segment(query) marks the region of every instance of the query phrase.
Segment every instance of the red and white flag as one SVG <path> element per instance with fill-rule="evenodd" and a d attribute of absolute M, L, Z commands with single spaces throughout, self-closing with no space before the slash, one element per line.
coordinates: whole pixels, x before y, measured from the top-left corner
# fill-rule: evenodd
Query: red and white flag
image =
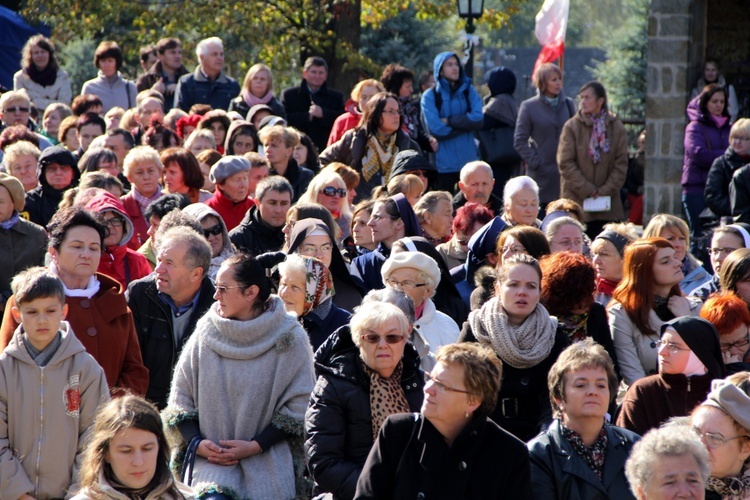
<path fill-rule="evenodd" d="M 570 0 L 545 0 L 542 7 L 536 16 L 536 22 L 535 33 L 538 40 L 542 47 L 540 54 L 535 64 L 534 73 L 541 64 L 554 61 L 560 58 L 564 51 L 564 45 L 568 21 Z"/>

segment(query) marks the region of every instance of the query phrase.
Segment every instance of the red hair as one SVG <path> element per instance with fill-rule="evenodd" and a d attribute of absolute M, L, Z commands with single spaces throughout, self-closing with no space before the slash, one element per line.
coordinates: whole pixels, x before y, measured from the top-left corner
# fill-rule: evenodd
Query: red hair
<path fill-rule="evenodd" d="M 596 287 L 596 272 L 593 266 L 585 256 L 576 252 L 564 251 L 543 256 L 540 260 L 543 275 L 540 300 L 550 313 L 554 315 L 571 313 L 575 310 L 582 309 L 588 310 L 594 301 L 594 294 Z"/>
<path fill-rule="evenodd" d="M 494 218 L 492 211 L 479 203 L 469 202 L 457 210 L 453 223 L 453 232 L 460 231 L 467 233 L 478 221 L 482 226 Z"/>
<path fill-rule="evenodd" d="M 700 316 L 713 324 L 720 335 L 726 335 L 734 331 L 742 325 L 750 325 L 750 311 L 745 301 L 732 291 L 725 291 L 712 294 L 706 301 L 700 311 Z"/>
<path fill-rule="evenodd" d="M 184 131 L 185 127 L 196 127 L 201 120 L 203 116 L 195 114 L 197 115 L 192 115 L 184 116 L 178 119 L 175 125 L 177 135 L 183 140 L 185 139 L 185 135 Z"/>
<path fill-rule="evenodd" d="M 658 250 L 665 248 L 673 248 L 672 244 L 664 238 L 658 237 L 636 240 L 625 248 L 623 264 L 623 277 L 613 293 L 613 299 L 621 304 L 631 320 L 642 334 L 659 336 L 649 325 L 649 315 L 654 303 L 654 275 L 653 268 Z M 678 283 L 671 288 L 667 298 L 674 296 L 683 296 Z"/>

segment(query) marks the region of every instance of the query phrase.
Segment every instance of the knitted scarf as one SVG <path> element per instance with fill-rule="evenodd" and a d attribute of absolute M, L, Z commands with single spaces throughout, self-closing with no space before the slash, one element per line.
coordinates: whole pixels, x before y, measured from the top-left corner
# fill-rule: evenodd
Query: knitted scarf
<path fill-rule="evenodd" d="M 32 63 L 29 68 L 26 69 L 27 74 L 32 81 L 44 87 L 52 86 L 56 81 L 57 73 L 57 69 L 52 67 L 49 63 L 44 69 L 40 70 Z"/>
<path fill-rule="evenodd" d="M 384 378 L 377 373 L 362 362 L 363 369 L 370 379 L 370 392 L 369 396 L 372 422 L 372 432 L 373 440 L 377 439 L 379 431 L 384 421 L 389 415 L 401 413 L 408 413 L 410 410 L 401 385 L 401 380 L 403 369 L 403 360 L 401 360 L 390 377 Z"/>
<path fill-rule="evenodd" d="M 589 155 L 595 164 L 601 162 L 601 152 L 608 153 L 610 149 L 610 144 L 606 132 L 606 125 L 605 125 L 607 114 L 606 109 L 602 109 L 600 113 L 596 115 L 591 115 L 593 125 L 592 132 L 589 144 Z"/>
<path fill-rule="evenodd" d="M 553 347 L 558 323 L 556 318 L 551 316 L 541 304 L 537 304 L 534 310 L 524 321 L 520 326 L 509 325 L 509 319 L 503 308 L 498 297 L 493 297 L 479 309 L 470 313 L 469 320 L 474 335 L 480 343 L 491 346 L 502 360 L 515 368 L 521 369 L 533 367 L 548 357 Z"/>
<path fill-rule="evenodd" d="M 273 97 L 273 92 L 269 90 L 265 95 L 261 97 L 257 97 L 248 90 L 244 88 L 241 93 L 242 97 L 246 104 L 250 107 L 260 104 L 268 104 Z"/>
<path fill-rule="evenodd" d="M 398 151 L 396 144 L 396 132 L 389 137 L 387 136 L 374 135 L 369 138 L 365 154 L 362 160 L 362 173 L 367 182 L 380 170 L 385 180 L 389 177 L 394 157 Z"/>

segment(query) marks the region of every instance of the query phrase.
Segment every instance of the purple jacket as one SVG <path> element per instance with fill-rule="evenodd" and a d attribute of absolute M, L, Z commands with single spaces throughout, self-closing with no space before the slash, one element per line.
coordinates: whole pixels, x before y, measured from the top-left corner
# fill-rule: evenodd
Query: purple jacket
<path fill-rule="evenodd" d="M 687 109 L 687 114 L 690 121 L 685 130 L 684 145 L 684 161 L 681 182 L 684 194 L 703 194 L 709 170 L 715 159 L 724 154 L 729 144 L 730 124 L 728 120 L 721 128 L 708 116 L 702 113 L 698 104 L 697 96 L 689 102 Z"/>

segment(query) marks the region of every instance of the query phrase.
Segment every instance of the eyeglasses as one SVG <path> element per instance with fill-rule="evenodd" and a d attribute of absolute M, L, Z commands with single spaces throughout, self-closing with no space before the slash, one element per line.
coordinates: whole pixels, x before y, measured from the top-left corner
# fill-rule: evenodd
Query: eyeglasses
<path fill-rule="evenodd" d="M 503 254 L 508 253 L 514 254 L 525 253 L 526 251 L 524 247 L 520 246 L 502 246 L 501 250 Z"/>
<path fill-rule="evenodd" d="M 726 438 L 720 434 L 707 432 L 705 433 L 701 432 L 699 428 L 693 427 L 693 431 L 701 438 L 708 448 L 717 448 L 725 444 L 730 441 L 745 438 L 749 438 L 750 436 L 745 435 L 741 435 L 730 438 Z"/>
<path fill-rule="evenodd" d="M 714 256 L 718 256 L 722 254 L 728 255 L 729 254 L 735 250 L 737 250 L 737 248 L 732 248 L 729 247 L 725 248 L 708 248 L 709 253 Z"/>
<path fill-rule="evenodd" d="M 735 140 L 743 142 L 747 142 L 750 141 L 750 137 L 739 136 L 735 136 L 731 138 L 731 140 Z"/>
<path fill-rule="evenodd" d="M 346 189 L 340 188 L 336 188 L 328 186 L 320 190 L 319 193 L 330 197 L 335 197 L 344 198 L 347 194 Z"/>
<path fill-rule="evenodd" d="M 555 241 L 551 241 L 551 243 L 553 243 L 558 246 L 568 248 L 575 247 L 579 247 L 583 244 L 582 240 L 578 239 L 579 240 L 569 240 Z"/>
<path fill-rule="evenodd" d="M 401 111 L 400 110 L 388 109 L 384 109 L 383 112 L 383 114 L 393 115 L 397 115 L 399 116 L 401 115 Z"/>
<path fill-rule="evenodd" d="M 106 221 L 107 225 L 111 227 L 121 227 L 123 226 L 125 222 L 124 218 L 116 216 L 112 218 L 107 220 Z"/>
<path fill-rule="evenodd" d="M 330 244 L 324 244 L 318 247 L 318 246 L 307 244 L 309 245 L 304 245 L 300 247 L 300 253 L 309 256 L 313 256 L 319 253 L 328 253 L 332 252 L 333 245 L 329 243 Z"/>
<path fill-rule="evenodd" d="M 9 107 L 3 110 L 4 113 L 12 113 L 19 112 L 26 113 L 30 111 L 30 108 L 26 107 L 21 107 L 15 106 L 17 107 Z"/>
<path fill-rule="evenodd" d="M 223 229 L 221 225 L 222 224 L 217 224 L 213 226 L 208 228 L 203 229 L 203 233 L 204 235 L 207 239 L 212 235 L 217 236 L 223 233 Z"/>
<path fill-rule="evenodd" d="M 437 391 L 442 393 L 446 391 L 467 394 L 472 394 L 472 391 L 462 390 L 450 387 L 440 381 L 437 378 L 426 372 L 425 371 L 424 378 L 426 383 L 432 383 L 436 387 Z"/>
<path fill-rule="evenodd" d="M 383 338 L 387 344 L 396 344 L 401 342 L 404 340 L 404 336 L 395 334 L 390 334 L 383 336 L 374 333 L 370 333 L 361 335 L 361 339 L 370 344 L 379 344 Z"/>
<path fill-rule="evenodd" d="M 681 348 L 681 347 L 671 342 L 667 342 L 661 341 L 658 345 L 658 351 L 665 349 L 671 354 L 676 354 L 681 351 L 690 351 L 690 349 L 685 348 Z"/>
<path fill-rule="evenodd" d="M 722 351 L 728 351 L 735 347 L 741 348 L 750 345 L 750 338 L 747 337 L 732 343 L 721 343 L 720 346 Z"/>
<path fill-rule="evenodd" d="M 396 288 L 399 288 L 403 290 L 411 290 L 415 288 L 426 286 L 426 283 L 416 283 L 409 281 L 399 281 L 393 278 L 390 278 L 386 281 L 389 286 Z"/>
<path fill-rule="evenodd" d="M 242 286 L 229 286 L 217 285 L 216 284 L 215 289 L 218 294 L 223 296 L 227 291 L 227 290 L 234 289 L 238 289 L 236 288 L 243 289 L 247 287 Z"/>

